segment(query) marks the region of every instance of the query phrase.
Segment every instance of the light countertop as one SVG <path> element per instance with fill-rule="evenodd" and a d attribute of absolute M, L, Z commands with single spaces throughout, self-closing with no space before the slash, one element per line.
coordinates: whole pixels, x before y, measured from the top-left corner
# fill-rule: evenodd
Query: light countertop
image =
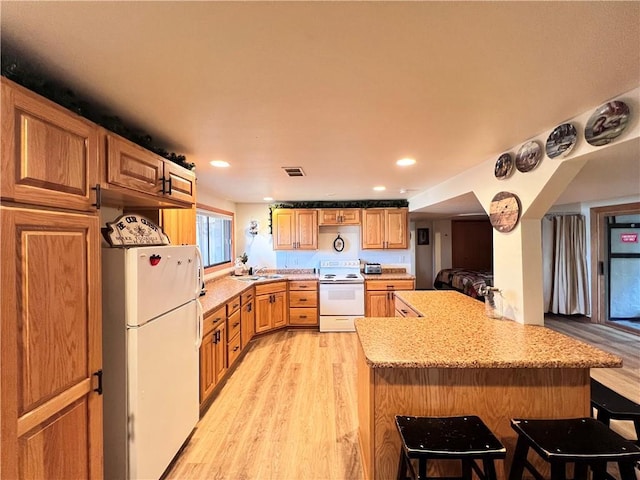
<path fill-rule="evenodd" d="M 395 294 L 424 317 L 364 318 L 356 319 L 355 325 L 368 365 L 374 368 L 575 368 L 622 367 L 622 360 L 618 357 L 542 326 L 525 325 L 509 320 L 490 319 L 485 314 L 483 303 L 455 291 L 402 291 Z"/>

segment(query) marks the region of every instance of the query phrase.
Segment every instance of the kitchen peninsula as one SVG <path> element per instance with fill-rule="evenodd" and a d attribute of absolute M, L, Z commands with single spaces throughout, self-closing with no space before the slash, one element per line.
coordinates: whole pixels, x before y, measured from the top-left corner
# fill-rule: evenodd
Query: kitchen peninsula
<path fill-rule="evenodd" d="M 358 363 L 358 413 L 363 463 L 367 479 L 395 479 L 400 443 L 394 420 L 396 414 L 434 416 L 474 414 L 480 416 L 507 448 L 507 459 L 498 470 L 499 477 L 506 478 L 515 445 L 515 433 L 508 423 L 513 417 L 550 418 L 588 416 L 590 392 L 589 368 L 598 367 L 619 367 L 623 364 L 619 358 L 544 327 L 520 324 L 509 320 L 490 319 L 485 316 L 484 304 L 455 291 L 402 291 L 395 294 L 404 307 L 408 306 L 421 317 L 365 318 L 356 320 L 356 329 L 359 340 Z"/>

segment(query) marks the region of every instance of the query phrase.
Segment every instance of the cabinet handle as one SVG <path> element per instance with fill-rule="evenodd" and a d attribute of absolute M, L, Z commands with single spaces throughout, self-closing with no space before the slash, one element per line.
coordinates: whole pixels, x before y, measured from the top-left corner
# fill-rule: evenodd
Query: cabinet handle
<path fill-rule="evenodd" d="M 305 319 L 308 317 L 306 315 L 300 315 L 300 317 L 298 318 Z"/>
<path fill-rule="evenodd" d="M 308 300 L 306 298 L 302 298 L 298 300 L 301 302 L 305 302 Z"/>
<path fill-rule="evenodd" d="M 167 178 L 163 177 L 161 178 L 162 184 L 162 193 L 165 194 L 171 195 L 172 193 L 172 177 L 170 176 Z M 165 184 L 168 183 L 168 189 L 165 189 Z"/>
<path fill-rule="evenodd" d="M 235 351 L 239 350 L 239 348 L 241 347 L 238 346 L 234 347 L 233 351 L 235 352 Z"/>
<path fill-rule="evenodd" d="M 233 324 L 233 326 L 234 328 L 240 325 L 240 322 L 237 322 Z"/>
<path fill-rule="evenodd" d="M 247 312 L 251 312 L 252 310 L 252 303 L 249 303 L 247 306 Z"/>
<path fill-rule="evenodd" d="M 96 184 L 96 186 L 91 188 L 92 191 L 93 189 L 96 193 L 96 201 L 90 206 L 95 206 L 98 211 L 101 207 L 101 188 L 100 184 Z"/>
<path fill-rule="evenodd" d="M 100 369 L 92 374 L 92 376 L 96 376 L 98 379 L 98 387 L 92 390 L 100 395 L 102 395 L 103 391 L 103 387 L 102 383 L 103 373 L 102 369 Z"/>
<path fill-rule="evenodd" d="M 400 312 L 404 315 L 406 316 L 408 313 L 408 311 L 404 309 L 400 309 Z"/>

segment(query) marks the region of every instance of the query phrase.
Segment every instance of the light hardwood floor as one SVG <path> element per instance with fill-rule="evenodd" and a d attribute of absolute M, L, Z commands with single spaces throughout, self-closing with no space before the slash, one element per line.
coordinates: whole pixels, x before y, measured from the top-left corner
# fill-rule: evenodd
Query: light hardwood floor
<path fill-rule="evenodd" d="M 271 334 L 255 339 L 246 355 L 199 423 L 191 439 L 165 478 L 169 479 L 288 480 L 307 479 L 330 480 L 358 480 L 363 478 L 357 434 L 358 423 L 356 409 L 356 375 L 355 362 L 357 339 L 355 333 L 323 333 L 301 330 Z M 640 368 L 639 337 L 602 326 L 562 320 L 548 320 L 547 326 L 623 357 L 625 366 L 620 369 L 594 369 L 591 376 L 640 403 Z M 621 423 L 612 427 L 625 435 L 633 435 L 632 426 Z"/>
<path fill-rule="evenodd" d="M 322 333 L 304 330 L 268 334 L 252 342 L 244 359 L 198 424 L 195 433 L 165 479 L 230 479 L 237 480 L 260 479 L 287 480 L 291 479 L 356 480 L 363 478 L 357 432 L 356 393 L 356 365 L 355 360 L 357 340 L 355 333 Z"/>

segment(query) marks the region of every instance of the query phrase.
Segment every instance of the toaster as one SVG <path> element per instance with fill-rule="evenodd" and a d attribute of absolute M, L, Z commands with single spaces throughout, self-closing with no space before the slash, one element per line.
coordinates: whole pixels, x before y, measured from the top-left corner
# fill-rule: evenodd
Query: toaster
<path fill-rule="evenodd" d="M 381 264 L 377 263 L 366 263 L 364 269 L 364 273 L 367 274 L 380 274 L 382 273 L 382 269 Z"/>

